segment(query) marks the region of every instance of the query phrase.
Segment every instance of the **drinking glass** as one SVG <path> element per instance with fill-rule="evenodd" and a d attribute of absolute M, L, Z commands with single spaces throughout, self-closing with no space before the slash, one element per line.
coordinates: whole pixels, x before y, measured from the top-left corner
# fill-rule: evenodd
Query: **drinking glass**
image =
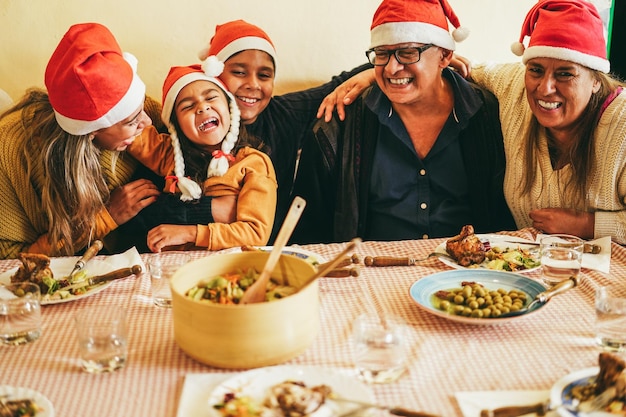
<path fill-rule="evenodd" d="M 124 367 L 127 361 L 127 351 L 128 339 L 125 310 L 119 306 L 110 305 L 108 306 L 93 306 L 82 310 L 75 316 L 75 320 L 82 368 L 89 373 L 99 373 L 115 371 Z"/>
<path fill-rule="evenodd" d="M 377 314 L 364 313 L 355 320 L 353 327 L 353 344 L 355 365 L 361 379 L 369 383 L 388 383 L 396 380 L 406 371 L 406 359 L 407 355 L 406 344 L 405 324 L 402 319 L 386 314 L 383 319 Z"/>
<path fill-rule="evenodd" d="M 540 242 L 541 269 L 542 273 L 541 276 L 544 283 L 549 286 L 554 285 L 572 276 L 577 276 L 580 272 L 581 268 L 584 244 L 583 240 L 575 236 L 562 234 L 556 234 L 542 238 Z"/>
<path fill-rule="evenodd" d="M 153 302 L 158 307 L 170 308 L 172 298 L 170 284 L 170 280 L 178 269 L 190 261 L 190 255 L 180 252 L 164 252 L 150 256 L 147 262 L 147 268 L 150 275 L 152 296 Z"/>
<path fill-rule="evenodd" d="M 37 284 L 26 282 L 16 283 L 0 285 L 0 344 L 9 345 L 22 345 L 37 340 L 41 334 L 41 320 L 40 289 Z"/>
<path fill-rule="evenodd" d="M 595 322 L 595 339 L 597 344 L 608 351 L 626 352 L 626 288 L 619 291 L 618 287 L 603 286 L 597 288 L 595 298 L 596 321 Z"/>

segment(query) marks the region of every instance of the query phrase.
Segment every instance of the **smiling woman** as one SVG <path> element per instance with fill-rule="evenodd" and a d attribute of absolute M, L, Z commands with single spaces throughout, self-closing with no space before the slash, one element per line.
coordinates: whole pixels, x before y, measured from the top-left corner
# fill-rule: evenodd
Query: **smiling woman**
<path fill-rule="evenodd" d="M 515 53 L 523 56 L 523 64 L 479 65 L 472 69 L 472 79 L 493 91 L 498 96 L 507 158 L 505 184 L 505 194 L 518 228 L 533 226 L 549 233 L 568 233 L 587 239 L 608 236 L 621 243 L 626 243 L 626 180 L 621 174 L 626 167 L 626 153 L 622 146 L 626 136 L 626 98 L 622 92 L 624 85 L 609 75 L 610 64 L 607 59 L 603 23 L 595 7 L 584 0 L 561 1 L 545 0 L 539 2 L 528 13 L 519 40 L 512 48 Z M 531 37 L 526 48 L 523 43 L 527 37 Z"/>
<path fill-rule="evenodd" d="M 134 56 L 122 52 L 114 37 L 105 26 L 87 23 L 72 26 L 63 37 L 49 60 L 45 74 L 46 91 L 30 89 L 18 103 L 0 116 L 1 157 L 0 162 L 2 199 L 0 209 L 4 213 L 0 222 L 0 258 L 14 258 L 21 252 L 32 252 L 50 255 L 71 255 L 82 249 L 93 239 L 101 239 L 153 201 L 158 190 L 148 181 L 129 182 L 134 166 L 121 161 L 115 170 L 117 151 L 125 148 L 151 121 L 144 111 L 145 86 L 137 74 L 137 61 Z"/>

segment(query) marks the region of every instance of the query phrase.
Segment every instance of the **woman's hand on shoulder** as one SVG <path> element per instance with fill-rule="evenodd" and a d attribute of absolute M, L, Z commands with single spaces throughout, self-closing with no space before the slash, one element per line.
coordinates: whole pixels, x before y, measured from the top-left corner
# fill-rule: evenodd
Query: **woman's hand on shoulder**
<path fill-rule="evenodd" d="M 546 208 L 544 209 L 532 210 L 529 214 L 533 222 L 533 227 L 544 232 L 549 234 L 562 233 L 573 235 L 586 239 L 592 239 L 594 236 L 595 214 L 586 212 L 577 211 L 572 209 L 556 208 Z"/>
<path fill-rule="evenodd" d="M 332 118 L 333 111 L 336 109 L 339 117 L 342 122 L 345 118 L 345 106 L 351 104 L 361 93 L 375 82 L 374 69 L 368 69 L 355 75 L 341 84 L 331 93 L 325 97 L 320 106 L 317 113 L 317 118 L 324 116 L 324 121 L 329 122 Z"/>
<path fill-rule="evenodd" d="M 460 74 L 463 78 L 470 79 L 471 77 L 471 62 L 466 58 L 457 54 L 453 54 L 453 56 L 449 64 L 450 67 Z"/>

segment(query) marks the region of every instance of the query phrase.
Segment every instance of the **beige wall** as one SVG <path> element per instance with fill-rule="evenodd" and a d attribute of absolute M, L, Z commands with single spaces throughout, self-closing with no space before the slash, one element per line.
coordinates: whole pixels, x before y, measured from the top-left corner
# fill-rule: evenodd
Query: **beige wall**
<path fill-rule="evenodd" d="M 72 23 L 95 21 L 105 24 L 111 29 L 124 50 L 135 54 L 139 60 L 139 73 L 147 85 L 149 94 L 160 100 L 162 82 L 170 66 L 195 63 L 197 53 L 211 38 L 216 24 L 235 19 L 242 18 L 265 29 L 274 41 L 278 54 L 276 93 L 309 86 L 325 81 L 335 74 L 365 62 L 364 52 L 369 45 L 369 30 L 373 14 L 380 0 L 85 0 L 0 0 L 0 89 L 5 89 L 14 100 L 18 99 L 26 88 L 33 86 L 43 87 L 43 75 L 48 58 L 64 33 Z M 478 60 L 510 61 L 519 59 L 510 52 L 509 45 L 517 39 L 525 13 L 537 0 L 449 0 L 463 24 L 471 30 L 470 38 L 458 45 L 457 53 Z"/>

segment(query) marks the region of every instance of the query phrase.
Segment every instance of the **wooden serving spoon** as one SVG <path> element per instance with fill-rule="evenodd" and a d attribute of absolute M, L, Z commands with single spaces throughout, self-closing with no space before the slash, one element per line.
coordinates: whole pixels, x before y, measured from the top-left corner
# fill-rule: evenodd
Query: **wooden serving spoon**
<path fill-rule="evenodd" d="M 264 302 L 270 276 L 276 265 L 284 247 L 289 239 L 303 211 L 306 204 L 305 200 L 298 196 L 295 197 L 279 231 L 269 256 L 259 277 L 245 292 L 239 303 L 242 304 Z"/>

